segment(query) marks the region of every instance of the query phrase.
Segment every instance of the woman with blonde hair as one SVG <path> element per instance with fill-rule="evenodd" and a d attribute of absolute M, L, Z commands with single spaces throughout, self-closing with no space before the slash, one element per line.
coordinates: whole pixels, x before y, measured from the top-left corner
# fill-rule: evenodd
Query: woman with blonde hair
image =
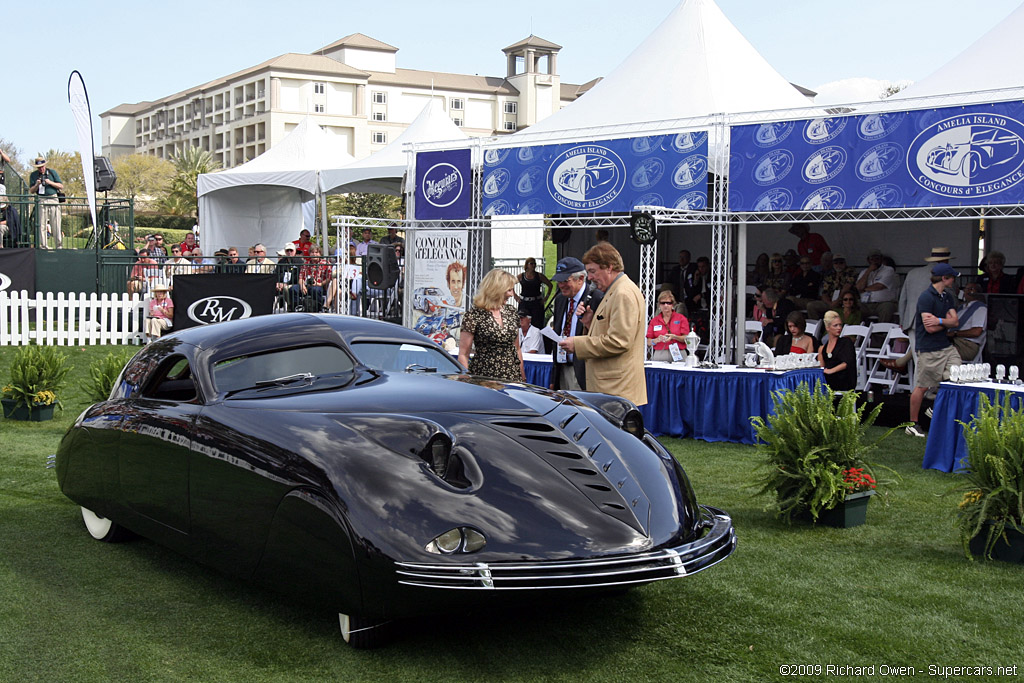
<path fill-rule="evenodd" d="M 827 385 L 837 391 L 855 390 L 857 380 L 857 364 L 856 353 L 853 343 L 849 338 L 841 336 L 843 324 L 839 314 L 835 310 L 830 310 L 825 313 L 823 320 L 826 329 L 827 335 L 818 352 L 819 363 L 824 370 Z"/>
<path fill-rule="evenodd" d="M 516 280 L 510 273 L 500 269 L 493 269 L 485 275 L 472 302 L 472 306 L 463 318 L 459 343 L 459 362 L 469 369 L 470 374 L 492 377 L 511 382 L 525 381 L 521 349 L 518 341 L 519 319 L 515 308 L 506 302 L 513 297 L 513 291 Z M 475 348 L 474 355 L 470 359 L 470 348 Z"/>

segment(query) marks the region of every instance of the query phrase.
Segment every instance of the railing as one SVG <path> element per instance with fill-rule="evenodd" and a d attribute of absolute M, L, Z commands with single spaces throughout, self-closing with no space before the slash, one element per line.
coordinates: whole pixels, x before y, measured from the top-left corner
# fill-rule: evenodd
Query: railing
<path fill-rule="evenodd" d="M 31 344 L 54 345 L 139 344 L 145 339 L 144 328 L 146 312 L 146 300 L 138 295 L 111 295 L 49 293 L 30 296 L 25 291 L 17 292 L 0 291 L 0 346 Z"/>
<path fill-rule="evenodd" d="M 57 204 L 43 204 L 39 195 L 8 193 L 9 201 L 18 211 L 21 226 L 19 234 L 10 233 L 5 237 L 3 247 L 55 247 L 65 249 L 129 248 L 134 238 L 134 201 L 129 199 L 108 199 L 97 205 L 97 221 L 103 228 L 98 236 L 93 228 L 87 197 L 66 197 L 65 202 Z M 55 235 L 59 231 L 60 239 Z"/>

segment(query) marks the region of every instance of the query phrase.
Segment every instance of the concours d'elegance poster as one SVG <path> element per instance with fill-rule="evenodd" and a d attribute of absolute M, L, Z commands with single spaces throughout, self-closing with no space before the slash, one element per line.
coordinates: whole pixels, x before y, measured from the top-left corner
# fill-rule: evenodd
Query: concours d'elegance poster
<path fill-rule="evenodd" d="M 429 230 L 417 230 L 412 255 L 416 263 L 413 285 L 413 327 L 449 351 L 457 348 L 463 313 L 466 307 L 465 286 L 467 279 L 468 231 Z"/>

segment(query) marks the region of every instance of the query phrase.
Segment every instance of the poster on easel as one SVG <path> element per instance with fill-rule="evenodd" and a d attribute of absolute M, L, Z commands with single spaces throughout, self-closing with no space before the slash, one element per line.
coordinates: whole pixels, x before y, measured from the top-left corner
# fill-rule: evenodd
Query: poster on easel
<path fill-rule="evenodd" d="M 412 301 L 414 329 L 428 337 L 450 352 L 457 349 L 462 318 L 467 305 L 465 291 L 467 279 L 467 267 L 469 236 L 468 230 L 416 230 L 412 252 L 416 265 L 414 276 Z"/>

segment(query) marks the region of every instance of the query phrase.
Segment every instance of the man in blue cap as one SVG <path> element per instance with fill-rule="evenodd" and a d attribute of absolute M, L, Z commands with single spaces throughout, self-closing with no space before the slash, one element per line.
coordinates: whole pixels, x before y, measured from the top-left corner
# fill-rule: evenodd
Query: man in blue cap
<path fill-rule="evenodd" d="M 591 283 L 588 284 L 584 264 L 576 257 L 565 257 L 558 261 L 555 273 L 551 278 L 559 289 L 553 301 L 553 315 L 552 326 L 555 332 L 565 337 L 586 334 L 583 326 L 579 319 L 584 307 L 580 304 L 588 302 L 592 310 L 596 308 L 604 294 Z M 572 390 L 586 390 L 586 372 L 584 360 L 559 348 L 553 358 L 554 363 L 549 387 L 553 389 Z"/>
<path fill-rule="evenodd" d="M 962 362 L 960 356 L 947 334 L 947 330 L 957 328 L 959 323 L 955 302 L 950 292 L 959 274 L 947 263 L 935 263 L 932 269 L 931 285 L 918 298 L 914 323 L 916 348 L 915 367 L 915 387 L 910 398 L 910 420 L 914 423 L 906 428 L 906 434 L 924 439 L 928 434 L 918 425 L 919 416 L 924 397 L 928 390 L 937 387 L 944 378 L 948 378 L 949 368 Z"/>

